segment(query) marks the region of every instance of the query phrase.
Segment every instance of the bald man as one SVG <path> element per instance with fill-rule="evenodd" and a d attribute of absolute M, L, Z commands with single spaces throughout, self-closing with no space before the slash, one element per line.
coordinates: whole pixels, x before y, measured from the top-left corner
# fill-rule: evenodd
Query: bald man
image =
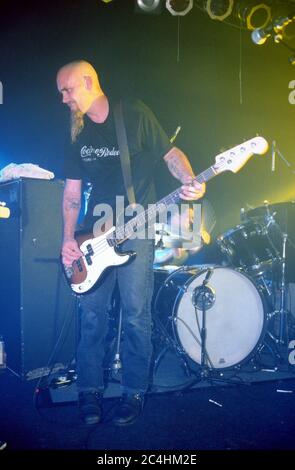
<path fill-rule="evenodd" d="M 151 302 L 153 290 L 153 274 L 154 240 L 133 238 L 122 243 L 122 251 L 134 251 L 138 254 L 131 263 L 110 269 L 98 287 L 80 297 L 81 313 L 81 333 L 77 353 L 77 384 L 79 395 L 79 407 L 82 418 L 86 424 L 97 424 L 102 418 L 102 398 L 104 390 L 103 371 L 104 343 L 107 332 L 109 307 L 116 279 L 119 285 L 123 320 L 122 364 L 122 397 L 115 412 L 113 422 L 118 425 L 126 425 L 134 422 L 143 410 L 144 397 L 149 385 L 152 348 L 151 337 Z M 115 131 L 112 100 L 102 91 L 96 70 L 88 62 L 81 60 L 64 65 L 57 73 L 57 86 L 64 103 L 69 107 L 71 114 L 71 141 L 65 156 L 65 173 L 66 181 L 63 200 L 64 231 L 62 249 L 62 261 L 67 268 L 82 255 L 74 236 L 81 204 L 81 186 L 83 178 L 91 182 L 92 190 L 84 225 L 92 229 L 95 223 L 93 212 L 97 204 L 106 204 L 115 211 L 117 196 L 122 196 L 128 202 L 122 174 L 119 149 Z M 136 202 L 145 207 L 155 202 L 154 177 L 157 163 L 163 158 L 171 173 L 183 184 L 181 197 L 185 200 L 196 200 L 203 196 L 206 187 L 192 180 L 195 176 L 187 157 L 181 150 L 173 146 L 151 110 L 140 101 L 122 99 L 122 105 L 130 156 L 132 176 Z"/>

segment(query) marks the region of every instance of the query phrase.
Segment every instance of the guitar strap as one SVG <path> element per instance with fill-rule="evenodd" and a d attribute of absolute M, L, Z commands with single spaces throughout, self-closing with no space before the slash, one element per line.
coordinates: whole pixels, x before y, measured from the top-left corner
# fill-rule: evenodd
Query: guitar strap
<path fill-rule="evenodd" d="M 120 152 L 120 160 L 124 183 L 129 203 L 130 204 L 135 204 L 135 196 L 134 189 L 132 181 L 131 170 L 130 157 L 128 145 L 125 125 L 123 115 L 122 104 L 121 100 L 115 104 L 114 109 L 114 115 L 116 134 Z"/>

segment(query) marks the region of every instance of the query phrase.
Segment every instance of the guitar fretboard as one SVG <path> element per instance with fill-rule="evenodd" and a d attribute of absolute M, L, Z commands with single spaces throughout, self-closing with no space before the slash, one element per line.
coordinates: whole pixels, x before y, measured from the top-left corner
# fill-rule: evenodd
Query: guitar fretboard
<path fill-rule="evenodd" d="M 156 221 L 157 216 L 167 210 L 171 204 L 175 204 L 179 203 L 181 199 L 180 195 L 182 191 L 181 187 L 154 204 L 150 204 L 148 208 L 133 218 L 124 225 L 117 227 L 115 231 L 108 237 L 108 241 L 111 246 L 114 246 L 121 243 L 132 236 L 137 231 L 144 227 L 145 225 Z M 211 179 L 217 174 L 213 166 L 212 166 L 196 176 L 195 181 L 202 183 L 209 181 Z"/>

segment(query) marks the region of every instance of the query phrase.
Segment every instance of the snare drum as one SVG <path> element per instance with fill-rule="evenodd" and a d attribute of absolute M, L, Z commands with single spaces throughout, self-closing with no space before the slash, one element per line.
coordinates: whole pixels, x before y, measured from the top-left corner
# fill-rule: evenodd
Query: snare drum
<path fill-rule="evenodd" d="M 261 293 L 251 279 L 243 273 L 230 268 L 214 267 L 207 285 L 213 292 L 213 302 L 205 312 L 206 324 L 206 362 L 208 367 L 212 369 L 224 369 L 239 365 L 253 355 L 262 341 L 265 333 L 266 323 L 265 303 Z M 194 299 L 207 274 L 208 270 L 204 268 L 199 270 L 182 267 L 171 273 L 165 275 L 164 271 L 154 273 L 156 279 L 153 312 L 167 332 L 171 331 L 177 342 L 185 353 L 197 364 L 201 364 L 201 347 L 202 309 L 195 307 Z"/>

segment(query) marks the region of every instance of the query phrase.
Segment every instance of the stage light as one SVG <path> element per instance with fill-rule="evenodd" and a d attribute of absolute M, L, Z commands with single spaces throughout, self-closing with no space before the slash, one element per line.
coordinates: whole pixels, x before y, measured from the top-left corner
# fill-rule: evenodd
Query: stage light
<path fill-rule="evenodd" d="M 185 15 L 192 9 L 193 5 L 193 0 L 166 0 L 166 8 L 172 15 L 177 16 L 183 16 Z"/>
<path fill-rule="evenodd" d="M 263 3 L 255 4 L 255 2 L 244 1 L 238 4 L 238 15 L 239 19 L 243 21 L 246 25 L 247 29 L 252 30 L 259 28 L 263 28 L 270 22 L 271 18 L 271 8 L 269 4 Z"/>
<path fill-rule="evenodd" d="M 206 0 L 205 5 L 205 9 L 211 19 L 216 20 L 222 21 L 231 15 L 233 9 L 234 1 L 235 0 Z"/>
<path fill-rule="evenodd" d="M 295 17 L 294 15 L 289 15 L 291 16 L 281 17 L 277 18 L 270 23 L 264 28 L 254 29 L 251 34 L 252 41 L 258 45 L 262 45 L 266 42 L 269 37 L 273 36 L 275 43 L 282 41 L 284 28 L 289 24 L 294 21 Z"/>
<path fill-rule="evenodd" d="M 147 13 L 154 13 L 159 9 L 160 5 L 160 0 L 137 0 L 137 6 L 142 10 Z"/>

